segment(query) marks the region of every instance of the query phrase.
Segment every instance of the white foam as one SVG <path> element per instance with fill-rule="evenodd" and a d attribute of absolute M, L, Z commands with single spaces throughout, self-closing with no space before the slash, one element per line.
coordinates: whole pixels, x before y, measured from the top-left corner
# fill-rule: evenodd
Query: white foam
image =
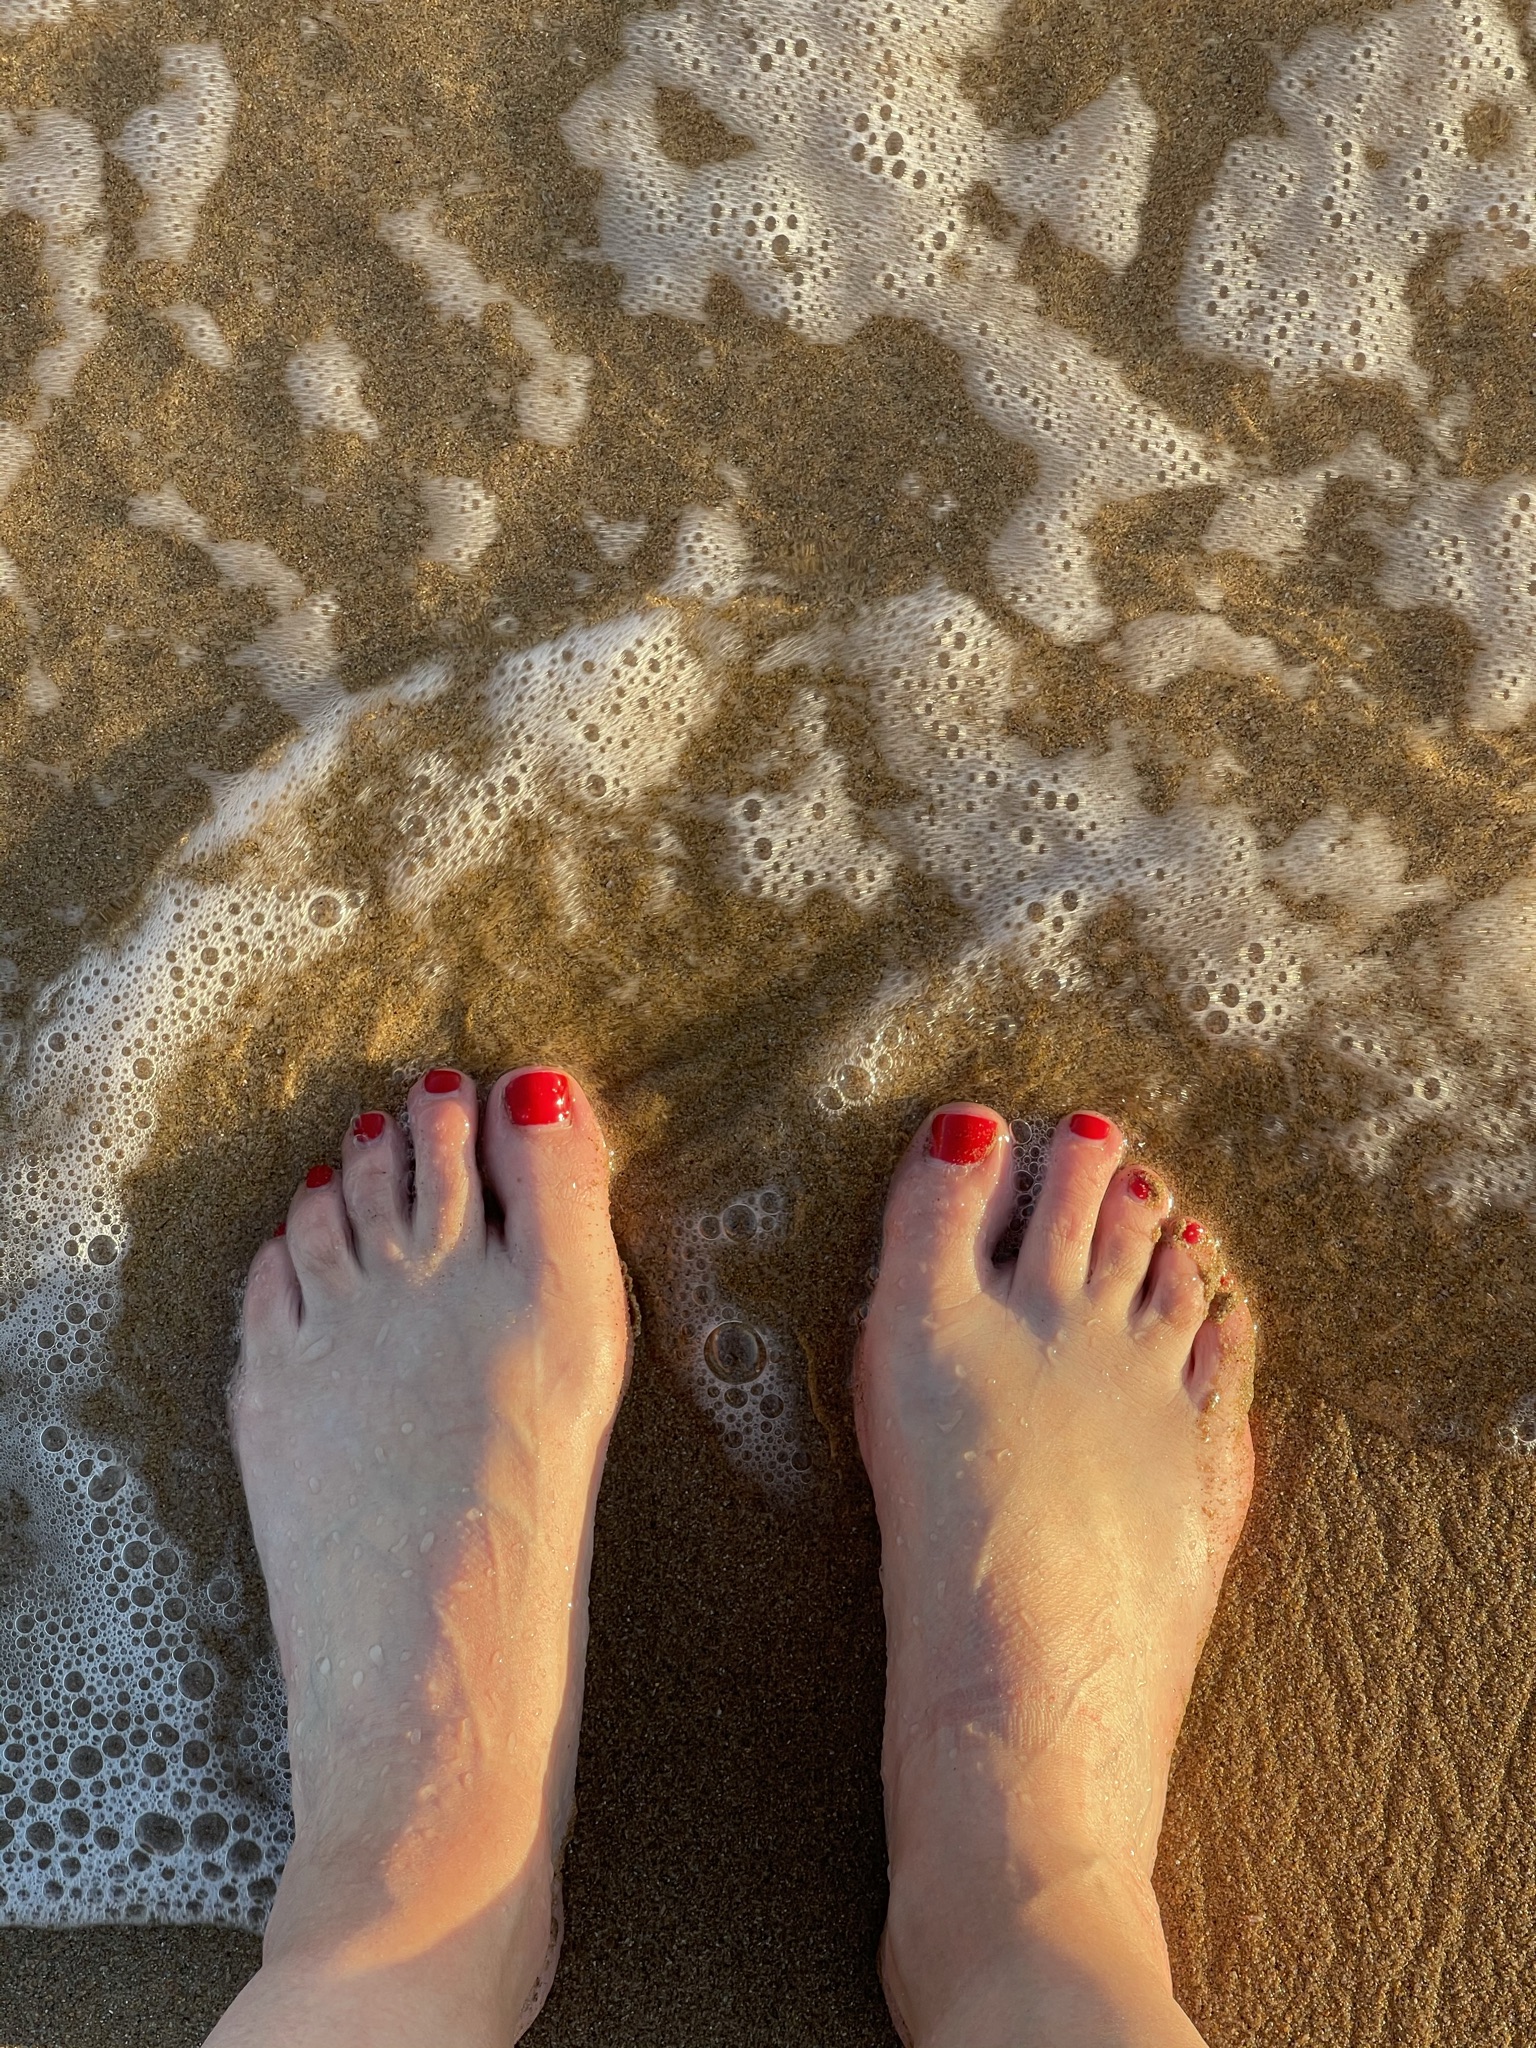
<path fill-rule="evenodd" d="M 104 337 L 107 325 L 100 309 L 100 275 L 107 239 L 97 226 L 102 213 L 103 173 L 101 145 L 83 120 L 53 108 L 26 115 L 0 112 L 0 144 L 6 153 L 0 171 L 0 210 L 21 212 L 42 230 L 41 264 L 59 337 L 40 351 L 30 368 L 39 396 L 33 424 L 47 419 L 52 402 L 68 397 L 85 362 Z"/>
<path fill-rule="evenodd" d="M 1429 386 L 1415 355 L 1408 278 L 1442 234 L 1456 237 L 1443 274 L 1453 300 L 1476 278 L 1495 279 L 1531 261 L 1536 198 L 1536 110 L 1516 29 L 1498 0 L 1409 0 L 1356 26 L 1319 26 L 1283 61 L 1269 100 L 1282 132 L 1244 137 L 1229 148 L 1212 199 L 1200 211 L 1188 251 L 1178 305 L 1179 331 L 1189 345 L 1261 367 L 1286 384 L 1317 374 L 1396 379 L 1420 402 Z M 1487 109 L 1508 128 L 1503 146 L 1481 163 L 1471 153 L 1466 124 L 1475 109 Z"/>
<path fill-rule="evenodd" d="M 229 666 L 254 669 L 270 697 L 302 724 L 311 719 L 334 698 L 337 655 L 332 632 L 339 608 L 332 593 L 310 594 L 301 577 L 280 560 L 266 542 L 215 539 L 204 518 L 189 505 L 174 485 L 166 484 L 158 492 L 138 494 L 128 502 L 128 521 L 200 549 L 230 588 L 260 590 L 275 616 L 259 629 L 254 639 L 228 656 Z"/>
<path fill-rule="evenodd" d="M 378 437 L 379 423 L 361 399 L 361 385 L 367 369 L 345 340 L 329 326 L 289 358 L 284 370 L 284 387 L 306 433 L 327 430 L 371 440 Z"/>
<path fill-rule="evenodd" d="M 146 204 L 134 227 L 140 257 L 179 265 L 190 255 L 199 211 L 227 163 L 239 94 L 218 43 L 172 45 L 162 52 L 160 71 L 165 90 L 158 101 L 132 114 L 113 150 L 129 168 L 144 194 Z"/>
<path fill-rule="evenodd" d="M 477 561 L 499 532 L 495 496 L 474 479 L 459 477 L 428 477 L 417 485 L 430 532 L 422 552 L 422 560 L 465 572 Z"/>
<path fill-rule="evenodd" d="M 1308 664 L 1287 664 L 1271 640 L 1264 636 L 1238 634 L 1225 620 L 1202 611 L 1193 613 L 1160 612 L 1143 616 L 1125 625 L 1100 651 L 1104 658 L 1122 670 L 1133 687 L 1146 694 L 1160 694 L 1169 683 L 1196 670 L 1206 670 L 1275 679 L 1290 697 L 1304 696 L 1314 678 L 1314 669 Z"/>
<path fill-rule="evenodd" d="M 561 124 L 572 153 L 602 174 L 599 215 L 602 254 L 624 272 L 626 309 L 702 320 L 712 279 L 725 279 L 757 310 L 820 342 L 844 342 L 869 318 L 918 319 L 959 354 L 973 401 L 1003 434 L 1026 441 L 1040 464 L 1035 486 L 993 548 L 994 575 L 1009 604 L 1068 641 L 1097 637 L 1113 623 L 1095 581 L 1086 529 L 1105 502 L 1184 483 L 1218 481 L 1227 464 L 1128 386 L 1118 369 L 1041 312 L 1014 276 L 1019 240 L 1036 220 L 1118 269 L 1134 255 L 1156 124 L 1132 83 L 1123 79 L 1040 142 L 987 127 L 960 89 L 956 53 L 1000 30 L 1002 0 L 920 0 L 874 30 L 855 8 L 796 0 L 765 22 L 701 3 L 629 20 L 622 63 L 580 96 Z M 654 110 L 660 88 L 689 93 L 752 148 L 694 171 L 666 157 Z M 969 194 L 987 182 L 1015 214 L 1004 240 L 994 241 L 970 214 Z"/>
<path fill-rule="evenodd" d="M 206 308 L 191 302 L 178 302 L 159 309 L 159 317 L 176 330 L 187 353 L 207 367 L 219 372 L 229 371 L 234 365 L 234 353 L 214 317 Z"/>
<path fill-rule="evenodd" d="M 1368 524 L 1386 553 L 1377 588 L 1393 606 L 1444 606 L 1466 624 L 1479 644 L 1467 677 L 1468 712 L 1473 724 L 1492 730 L 1516 726 L 1536 700 L 1536 476 L 1506 476 L 1488 484 L 1458 477 L 1430 480 L 1398 510 L 1386 508 Z"/>
<path fill-rule="evenodd" d="M 77 4 L 88 10 L 94 8 L 97 0 L 0 0 L 0 34 L 15 35 L 27 34 L 40 27 L 56 26 L 68 19 Z"/>
<path fill-rule="evenodd" d="M 442 228 L 437 202 L 427 195 L 405 210 L 379 218 L 378 233 L 395 255 L 418 270 L 425 279 L 428 299 L 442 317 L 478 324 L 489 305 L 505 306 L 516 343 L 532 360 L 532 369 L 518 389 L 517 412 L 524 439 L 562 449 L 573 444 L 586 418 L 593 363 L 583 353 L 560 351 L 544 319 L 501 286 L 486 279 L 465 247 L 451 239 Z"/>

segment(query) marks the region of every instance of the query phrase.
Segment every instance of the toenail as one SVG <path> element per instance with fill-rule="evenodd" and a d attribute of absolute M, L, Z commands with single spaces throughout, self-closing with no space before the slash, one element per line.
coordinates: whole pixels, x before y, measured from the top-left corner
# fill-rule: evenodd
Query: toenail
<path fill-rule="evenodd" d="M 1097 1115 L 1089 1113 L 1077 1113 L 1070 1118 L 1069 1127 L 1074 1135 L 1095 1142 L 1103 1141 L 1111 1135 L 1113 1127 L 1109 1121 Z"/>
<path fill-rule="evenodd" d="M 1182 1241 L 1187 1245 L 1194 1246 L 1198 1244 L 1203 1240 L 1204 1232 L 1202 1225 L 1197 1221 L 1191 1219 L 1185 1223 L 1181 1232 Z"/>
<path fill-rule="evenodd" d="M 446 1069 L 434 1069 L 427 1072 L 423 1078 L 423 1086 L 427 1092 L 437 1095 L 442 1095 L 458 1091 L 463 1077 L 458 1070 Z"/>
<path fill-rule="evenodd" d="M 308 1170 L 305 1182 L 306 1188 L 317 1189 L 329 1185 L 334 1177 L 334 1169 L 328 1164 L 316 1164 Z"/>
<path fill-rule="evenodd" d="M 960 1112 L 946 1112 L 935 1115 L 930 1132 L 929 1151 L 932 1156 L 946 1163 L 969 1165 L 981 1161 L 993 1147 L 999 1127 L 995 1118 Z"/>
<path fill-rule="evenodd" d="M 356 1118 L 353 1127 L 353 1135 L 359 1142 L 368 1143 L 376 1140 L 384 1133 L 386 1118 L 382 1113 L 370 1111 L 362 1113 Z"/>
<path fill-rule="evenodd" d="M 1136 1199 L 1140 1201 L 1150 1200 L 1156 1192 L 1156 1185 L 1144 1172 L 1136 1171 L 1130 1176 L 1127 1182 L 1128 1191 Z"/>
<path fill-rule="evenodd" d="M 570 1082 L 565 1074 L 556 1070 L 529 1070 L 514 1076 L 507 1086 L 505 1098 L 507 1113 L 511 1121 L 518 1126 L 546 1125 L 571 1122 Z"/>

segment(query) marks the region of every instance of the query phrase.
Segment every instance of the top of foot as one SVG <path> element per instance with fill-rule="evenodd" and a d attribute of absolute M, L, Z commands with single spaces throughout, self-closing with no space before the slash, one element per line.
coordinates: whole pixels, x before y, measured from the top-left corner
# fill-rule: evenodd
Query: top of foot
<path fill-rule="evenodd" d="M 1015 1203 L 1012 1150 L 1005 1121 L 979 1104 L 940 1111 L 913 1142 L 890 1191 L 880 1269 L 861 1343 L 856 1382 L 859 1436 L 881 1523 L 889 1671 L 884 1763 L 893 1888 L 883 1965 L 892 2000 L 914 2040 L 940 2039 L 961 1986 L 979 1981 L 1023 1914 L 1035 1925 L 1053 1891 L 1121 1889 L 1162 2000 L 1171 1999 L 1150 1882 L 1171 1754 L 1228 1559 L 1244 1519 L 1253 1475 L 1247 1413 L 1254 1334 L 1245 1305 L 1226 1294 L 1210 1314 L 1222 1277 L 1202 1227 L 1177 1214 L 1160 1178 L 1125 1160 L 1123 1135 L 1110 1120 L 1083 1112 L 1059 1126 L 1016 1261 L 992 1260 Z M 1068 1917 L 1092 1920 L 1079 1896 Z"/>
<path fill-rule="evenodd" d="M 586 1584 L 597 1481 L 627 1362 L 626 1293 L 608 1219 L 606 1149 L 592 1109 L 575 1082 L 541 1070 L 502 1077 L 481 1113 L 472 1081 L 438 1069 L 410 1091 L 408 1131 L 381 1111 L 360 1115 L 341 1145 L 340 1168 L 315 1167 L 250 1272 L 231 1420 L 288 1692 L 297 1842 L 272 1915 L 267 1961 L 313 1957 L 358 1981 L 426 1951 L 454 1959 L 466 1989 L 489 1956 L 506 2037 L 547 1982 L 555 1869 L 570 1801 L 586 1630 Z"/>

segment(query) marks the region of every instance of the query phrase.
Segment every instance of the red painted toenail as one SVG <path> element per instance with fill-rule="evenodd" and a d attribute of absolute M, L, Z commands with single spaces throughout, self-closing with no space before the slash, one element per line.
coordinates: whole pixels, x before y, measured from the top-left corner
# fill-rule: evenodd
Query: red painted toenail
<path fill-rule="evenodd" d="M 329 1185 L 334 1178 L 334 1169 L 328 1164 L 316 1164 L 310 1168 L 306 1176 L 305 1184 L 308 1189 L 317 1189 Z"/>
<path fill-rule="evenodd" d="M 353 1127 L 353 1135 L 360 1142 L 367 1143 L 375 1141 L 384 1133 L 387 1118 L 381 1113 L 371 1111 L 362 1113 L 356 1118 Z"/>
<path fill-rule="evenodd" d="M 1190 1219 L 1183 1227 L 1181 1234 L 1182 1240 L 1186 1245 L 1193 1246 L 1198 1244 L 1203 1240 L 1204 1232 L 1202 1225 L 1197 1221 Z"/>
<path fill-rule="evenodd" d="M 274 1239 L 286 1236 L 286 1220 L 282 1220 L 276 1226 L 273 1233 Z"/>
<path fill-rule="evenodd" d="M 517 1126 L 546 1125 L 571 1122 L 570 1081 L 564 1073 L 554 1070 L 530 1070 L 514 1076 L 507 1086 L 505 1099 L 508 1117 Z"/>
<path fill-rule="evenodd" d="M 960 1112 L 947 1112 L 935 1115 L 930 1132 L 929 1149 L 932 1156 L 947 1163 L 969 1165 L 981 1161 L 993 1147 L 999 1127 L 995 1118 Z"/>
<path fill-rule="evenodd" d="M 1155 1183 L 1145 1174 L 1139 1171 L 1132 1174 L 1127 1181 L 1127 1187 L 1130 1194 L 1139 1201 L 1146 1201 L 1151 1199 L 1155 1192 Z"/>
<path fill-rule="evenodd" d="M 1069 1127 L 1073 1134 L 1085 1139 L 1097 1142 L 1102 1141 L 1111 1135 L 1113 1127 L 1106 1119 L 1090 1113 L 1077 1113 L 1070 1118 Z"/>
<path fill-rule="evenodd" d="M 427 1092 L 437 1095 L 443 1095 L 457 1091 L 461 1084 L 462 1076 L 458 1070 L 446 1069 L 434 1069 L 427 1072 L 423 1078 L 423 1086 Z"/>

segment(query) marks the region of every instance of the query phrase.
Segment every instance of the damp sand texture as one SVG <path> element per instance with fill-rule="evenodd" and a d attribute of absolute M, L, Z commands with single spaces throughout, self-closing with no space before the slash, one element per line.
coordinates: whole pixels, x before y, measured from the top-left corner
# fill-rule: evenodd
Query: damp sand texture
<path fill-rule="evenodd" d="M 0 1720 L 0 2039 L 21 2044 L 196 2040 L 249 1969 L 288 1838 L 281 1702 L 222 1412 L 241 1273 L 307 1164 L 424 1067 L 559 1060 L 593 1089 L 617 1148 L 617 1221 L 645 1324 L 601 1502 L 565 1955 L 537 2041 L 890 2043 L 872 1964 L 882 1908 L 878 1547 L 851 1430 L 847 1368 L 889 1168 L 926 1105 L 980 1095 L 1031 1127 L 1085 1102 L 1115 1114 L 1219 1233 L 1263 1320 L 1259 1498 L 1197 1680 L 1157 1870 L 1179 1995 L 1209 2041 L 1480 2048 L 1532 2032 L 1536 1809 L 1529 1703 L 1536 1664 L 1536 739 L 1536 23 L 1519 1 L 930 0 L 661 7 L 0 0 Z"/>

